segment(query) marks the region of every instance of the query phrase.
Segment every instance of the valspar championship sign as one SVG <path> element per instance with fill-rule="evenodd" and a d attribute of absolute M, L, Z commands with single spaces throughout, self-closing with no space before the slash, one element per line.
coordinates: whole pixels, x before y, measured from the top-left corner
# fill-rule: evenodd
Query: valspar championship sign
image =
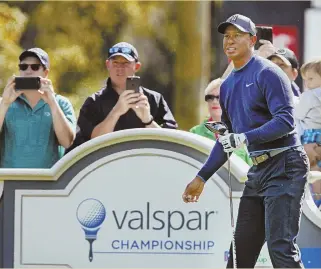
<path fill-rule="evenodd" d="M 230 216 L 228 194 L 228 187 L 224 180 L 217 174 L 207 183 L 200 201 L 194 204 L 184 204 L 181 198 L 185 186 L 196 174 L 202 163 L 186 153 L 158 147 L 142 147 L 120 150 L 97 159 L 87 166 L 82 168 L 69 182 L 65 188 L 49 190 L 21 189 L 15 191 L 15 210 L 14 267 L 48 267 L 99 268 L 219 268 L 225 268 L 231 236 Z M 234 200 L 237 209 L 240 194 L 236 192 Z M 268 261 L 264 258 L 264 265 L 268 265 Z"/>

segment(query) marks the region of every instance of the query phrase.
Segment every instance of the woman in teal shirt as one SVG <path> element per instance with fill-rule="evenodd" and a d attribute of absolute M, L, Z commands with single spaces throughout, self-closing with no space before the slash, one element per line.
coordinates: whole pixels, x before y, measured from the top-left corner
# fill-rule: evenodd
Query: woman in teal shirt
<path fill-rule="evenodd" d="M 207 104 L 208 110 L 210 117 L 200 124 L 190 129 L 190 132 L 206 137 L 212 140 L 216 140 L 215 136 L 205 126 L 206 121 L 221 121 L 221 117 L 222 111 L 219 102 L 220 84 L 221 86 L 222 80 L 218 78 L 209 83 L 205 90 L 205 100 Z M 248 164 L 248 165 L 252 166 L 252 161 L 249 156 L 247 152 L 244 148 L 242 148 L 233 152 Z"/>

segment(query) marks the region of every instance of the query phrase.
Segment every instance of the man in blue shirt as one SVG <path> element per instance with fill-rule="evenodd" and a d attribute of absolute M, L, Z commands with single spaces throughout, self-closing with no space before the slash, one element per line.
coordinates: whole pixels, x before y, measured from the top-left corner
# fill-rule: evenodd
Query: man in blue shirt
<path fill-rule="evenodd" d="M 295 124 L 293 114 L 293 101 L 290 81 L 283 71 L 268 60 L 258 56 L 254 56 L 254 45 L 257 41 L 255 24 L 248 18 L 238 14 L 230 17 L 226 22 L 219 24 L 218 31 L 224 35 L 223 44 L 224 52 L 233 62 L 235 68 L 223 83 L 221 87 L 220 102 L 222 109 L 222 121 L 228 126 L 230 133 L 219 138 L 219 143 L 216 143 L 208 159 L 196 176 L 187 186 L 182 197 L 185 202 L 196 202 L 201 194 L 206 181 L 226 162 L 228 153 L 246 144 L 251 158 L 254 164 L 248 172 L 248 179 L 240 202 L 235 234 L 237 268 L 254 268 L 261 249 L 266 240 L 272 263 L 274 268 L 303 268 L 298 247 L 295 240 L 298 235 L 302 201 L 307 180 L 309 165 L 308 159 L 295 130 Z M 233 255 L 231 249 L 227 268 L 233 268 Z"/>

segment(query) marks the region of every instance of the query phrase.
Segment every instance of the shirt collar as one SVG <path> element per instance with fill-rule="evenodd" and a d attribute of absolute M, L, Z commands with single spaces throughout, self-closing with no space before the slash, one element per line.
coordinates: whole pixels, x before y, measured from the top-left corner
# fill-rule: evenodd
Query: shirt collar
<path fill-rule="evenodd" d="M 252 55 L 248 62 L 243 65 L 243 66 L 239 68 L 235 68 L 234 67 L 233 72 L 235 72 L 239 71 L 243 69 L 251 62 L 254 57 L 254 55 Z"/>
<path fill-rule="evenodd" d="M 119 96 L 117 92 L 113 89 L 110 77 L 108 79 L 107 77 L 105 89 L 103 89 L 103 95 L 104 95 L 111 96 L 109 95 L 115 96 Z"/>
<path fill-rule="evenodd" d="M 33 109 L 31 110 L 35 111 L 39 109 L 47 104 L 44 100 L 40 98 L 40 99 Z M 20 94 L 22 95 L 18 96 L 18 100 L 19 99 L 31 108 L 29 101 L 27 99 L 24 94 Z"/>

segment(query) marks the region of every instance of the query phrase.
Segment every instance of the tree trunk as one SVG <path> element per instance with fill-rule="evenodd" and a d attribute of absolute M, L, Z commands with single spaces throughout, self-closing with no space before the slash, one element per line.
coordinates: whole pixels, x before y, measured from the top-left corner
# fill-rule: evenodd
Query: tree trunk
<path fill-rule="evenodd" d="M 208 83 L 210 78 L 210 63 L 211 59 L 210 34 L 210 30 L 211 2 L 207 1 L 200 1 L 182 2 L 176 1 L 178 30 L 179 36 L 176 53 L 175 70 L 174 114 L 180 129 L 188 130 L 195 125 L 200 123 L 207 113 L 206 109 L 206 105 L 204 101 L 204 90 Z"/>

